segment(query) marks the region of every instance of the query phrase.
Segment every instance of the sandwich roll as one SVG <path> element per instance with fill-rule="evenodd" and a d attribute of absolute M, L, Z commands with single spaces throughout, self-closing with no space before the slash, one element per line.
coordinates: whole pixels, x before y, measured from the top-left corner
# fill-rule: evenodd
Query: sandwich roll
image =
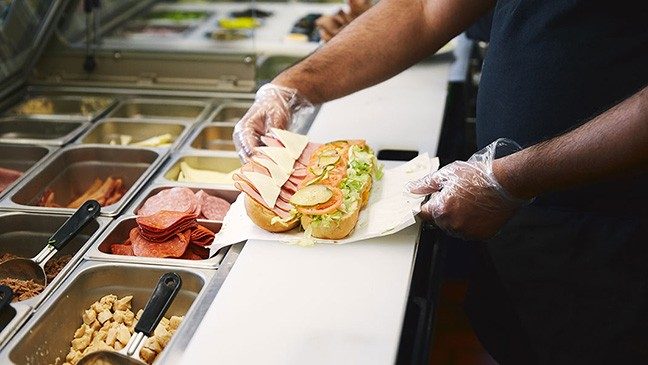
<path fill-rule="evenodd" d="M 260 140 L 266 145 L 256 149 L 256 154 L 241 169 L 234 177 L 236 188 L 245 193 L 244 201 L 247 214 L 256 225 L 265 230 L 272 232 L 285 232 L 301 225 L 305 231 L 305 238 L 340 239 L 349 235 L 357 224 L 359 213 L 368 203 L 374 178 L 381 178 L 382 171 L 371 149 L 364 140 L 350 140 L 336 141 L 320 145 L 308 141 L 305 136 L 279 130 L 273 130 Z"/>

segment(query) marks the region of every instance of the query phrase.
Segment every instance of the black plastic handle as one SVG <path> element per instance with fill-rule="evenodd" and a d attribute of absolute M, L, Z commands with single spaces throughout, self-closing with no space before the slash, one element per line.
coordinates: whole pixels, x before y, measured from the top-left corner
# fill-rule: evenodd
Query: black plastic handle
<path fill-rule="evenodd" d="M 135 327 L 135 332 L 141 332 L 150 337 L 168 309 L 182 286 L 182 281 L 180 276 L 175 273 L 171 272 L 163 275 L 158 282 L 156 287 L 153 293 L 145 307 L 141 316 Z"/>
<path fill-rule="evenodd" d="M 6 306 L 10 303 L 11 303 L 13 296 L 13 292 L 11 288 L 7 286 L 3 285 L 0 285 L 0 312 L 2 312 Z"/>
<path fill-rule="evenodd" d="M 53 246 L 58 250 L 62 249 L 67 243 L 71 240 L 91 221 L 100 214 L 101 206 L 96 200 L 87 200 L 51 237 L 47 243 Z"/>

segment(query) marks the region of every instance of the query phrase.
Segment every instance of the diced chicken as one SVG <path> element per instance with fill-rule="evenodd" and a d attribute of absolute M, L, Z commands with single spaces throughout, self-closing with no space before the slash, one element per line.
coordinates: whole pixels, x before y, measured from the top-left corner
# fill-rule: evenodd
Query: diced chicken
<path fill-rule="evenodd" d="M 82 337 L 72 340 L 71 345 L 73 349 L 78 351 L 82 351 L 89 345 L 91 340 L 91 336 L 85 333 Z"/>
<path fill-rule="evenodd" d="M 135 315 L 132 311 L 128 310 L 127 309 L 124 313 L 124 323 L 128 326 L 132 326 L 134 325 L 134 321 Z"/>
<path fill-rule="evenodd" d="M 183 319 L 183 317 L 176 316 L 172 316 L 170 319 L 169 328 L 172 330 L 176 330 L 179 326 L 181 323 Z"/>
<path fill-rule="evenodd" d="M 85 324 L 89 325 L 91 324 L 95 321 L 96 317 L 96 313 L 94 310 L 90 309 L 87 309 L 82 316 L 82 319 Z"/>
<path fill-rule="evenodd" d="M 110 346 L 114 346 L 116 340 L 117 330 L 115 327 L 109 329 L 107 334 L 105 342 Z"/>
<path fill-rule="evenodd" d="M 116 336 L 117 340 L 123 344 L 126 344 L 130 340 L 131 334 L 127 327 L 122 324 L 121 323 L 117 329 L 117 334 Z"/>
<path fill-rule="evenodd" d="M 146 363 L 150 364 L 154 361 L 156 356 L 157 356 L 157 353 L 145 347 L 143 348 L 142 348 L 140 352 L 140 356 Z"/>
<path fill-rule="evenodd" d="M 157 337 L 153 336 L 147 340 L 144 346 L 149 349 L 153 351 L 158 353 L 162 351 L 163 348 L 158 341 Z"/>
<path fill-rule="evenodd" d="M 122 311 L 129 310 L 131 307 L 131 303 L 133 296 L 126 296 L 122 298 L 115 301 L 113 305 L 113 310 L 116 311 Z"/>
<path fill-rule="evenodd" d="M 97 317 L 98 321 L 102 324 L 109 320 L 113 317 L 113 314 L 109 311 L 111 310 L 104 310 L 98 314 Z"/>
<path fill-rule="evenodd" d="M 113 346 L 116 351 L 118 351 L 124 348 L 125 346 L 125 344 L 123 344 L 118 341 L 116 341 Z"/>

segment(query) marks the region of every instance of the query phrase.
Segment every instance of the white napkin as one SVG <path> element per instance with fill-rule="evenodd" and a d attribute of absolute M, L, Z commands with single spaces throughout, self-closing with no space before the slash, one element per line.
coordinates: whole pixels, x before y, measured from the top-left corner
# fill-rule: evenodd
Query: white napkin
<path fill-rule="evenodd" d="M 413 196 L 406 191 L 405 186 L 408 182 L 422 177 L 432 171 L 436 171 L 440 165 L 437 157 L 432 159 L 426 154 L 418 156 L 412 160 L 397 167 L 385 170 L 383 178 L 374 182 L 368 205 L 360 212 L 358 222 L 354 230 L 346 238 L 339 240 L 312 239 L 316 243 L 343 244 L 395 233 L 415 223 L 415 215 L 419 213 L 424 196 Z M 244 193 L 241 193 L 224 218 L 223 225 L 210 248 L 213 255 L 220 248 L 246 240 L 265 240 L 278 241 L 290 244 L 304 244 L 304 233 L 302 229 L 298 228 L 282 233 L 274 233 L 268 232 L 256 226 L 248 217 L 244 205 Z"/>

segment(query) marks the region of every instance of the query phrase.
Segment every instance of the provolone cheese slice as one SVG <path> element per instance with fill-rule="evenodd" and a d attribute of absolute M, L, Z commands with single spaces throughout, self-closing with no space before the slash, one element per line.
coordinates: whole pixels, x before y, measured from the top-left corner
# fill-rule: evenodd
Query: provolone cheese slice
<path fill-rule="evenodd" d="M 180 182 L 193 182 L 202 183 L 225 184 L 233 184 L 232 175 L 238 171 L 238 169 L 228 173 L 219 172 L 217 171 L 197 169 L 190 167 L 184 160 L 180 165 L 180 173 L 177 180 Z"/>
<path fill-rule="evenodd" d="M 283 147 L 275 147 L 264 146 L 260 147 L 257 147 L 257 151 L 261 152 L 272 160 L 286 173 L 290 175 L 293 170 L 293 166 L 295 162 L 295 159 L 291 157 L 291 156 L 287 149 Z"/>
<path fill-rule="evenodd" d="M 269 176 L 260 173 L 254 172 L 245 172 L 244 175 L 250 182 L 259 193 L 269 208 L 273 208 L 280 193 L 281 188 L 275 185 L 273 179 Z"/>
<path fill-rule="evenodd" d="M 272 178 L 276 186 L 280 187 L 290 178 L 289 174 L 283 171 L 276 163 L 269 159 L 256 156 L 253 156 L 253 161 L 264 167 L 269 171 Z"/>
<path fill-rule="evenodd" d="M 288 150 L 292 158 L 296 160 L 300 157 L 303 151 L 307 145 L 309 141 L 308 137 L 304 135 L 293 133 L 282 129 L 272 128 L 271 130 L 277 138 Z"/>

